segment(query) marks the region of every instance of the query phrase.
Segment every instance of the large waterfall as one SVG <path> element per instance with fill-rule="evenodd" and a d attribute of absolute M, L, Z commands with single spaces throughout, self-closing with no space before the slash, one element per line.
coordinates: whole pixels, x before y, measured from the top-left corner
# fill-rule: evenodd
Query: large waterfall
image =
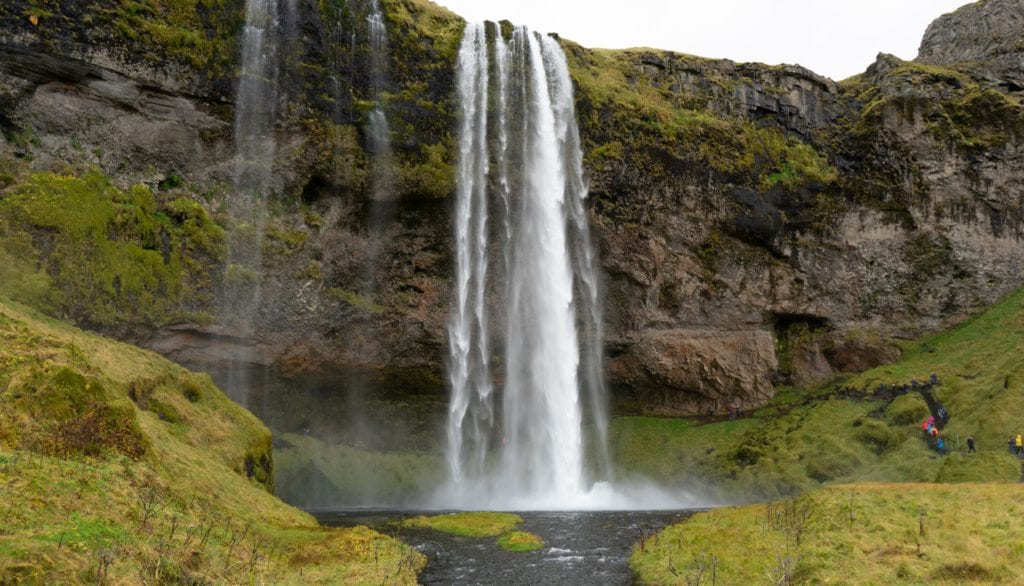
<path fill-rule="evenodd" d="M 523 508 L 580 508 L 594 494 L 593 483 L 608 476 L 606 401 L 601 362 L 601 322 L 595 254 L 591 244 L 583 202 L 586 196 L 572 85 L 564 53 L 556 40 L 518 27 L 507 42 L 496 26 L 489 43 L 486 24 L 468 24 L 458 57 L 459 161 L 457 180 L 455 305 L 449 326 L 451 399 L 447 435 L 451 483 L 443 500 L 460 507 Z"/>

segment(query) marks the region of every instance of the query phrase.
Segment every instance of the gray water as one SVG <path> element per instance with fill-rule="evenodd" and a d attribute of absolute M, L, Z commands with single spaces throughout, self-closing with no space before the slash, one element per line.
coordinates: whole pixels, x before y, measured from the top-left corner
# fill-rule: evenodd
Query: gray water
<path fill-rule="evenodd" d="M 378 511 L 314 512 L 320 523 L 332 526 L 365 525 L 397 537 L 427 556 L 429 561 L 418 579 L 424 585 L 539 585 L 580 586 L 628 585 L 633 583 L 634 577 L 628 563 L 632 548 L 645 535 L 649 538 L 658 531 L 691 515 L 693 511 L 521 512 L 524 521 L 518 528 L 530 532 L 544 539 L 544 548 L 534 552 L 506 552 L 497 547 L 494 538 L 469 538 L 453 536 L 432 530 L 399 528 L 398 521 L 414 513 Z"/>
<path fill-rule="evenodd" d="M 516 508 L 521 503 L 544 503 L 545 508 L 597 507 L 594 485 L 611 475 L 607 447 L 607 412 L 601 347 L 602 315 L 599 301 L 596 254 L 590 240 L 583 200 L 587 197 L 571 82 L 564 53 L 556 40 L 518 27 L 507 42 L 496 28 L 489 43 L 485 23 L 467 24 L 458 59 L 457 88 L 460 116 L 456 204 L 456 299 L 449 327 L 449 372 L 451 395 L 448 429 L 448 459 L 452 483 L 440 501 L 490 508 Z M 501 421 L 495 417 L 494 399 L 499 370 L 503 377 Z M 594 425 L 593 446 L 585 445 L 584 422 Z M 587 467 L 584 453 L 597 453 L 597 466 Z"/>

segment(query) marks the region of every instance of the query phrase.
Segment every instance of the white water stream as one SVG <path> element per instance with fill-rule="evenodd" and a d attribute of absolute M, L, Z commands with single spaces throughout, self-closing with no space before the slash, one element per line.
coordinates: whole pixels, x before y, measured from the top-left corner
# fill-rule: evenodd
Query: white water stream
<path fill-rule="evenodd" d="M 603 481 L 611 475 L 607 447 L 607 412 L 601 348 L 602 327 L 595 252 L 591 243 L 583 203 L 587 195 L 574 108 L 573 89 L 565 56 L 557 40 L 517 27 L 508 41 L 493 28 L 489 43 L 486 24 L 468 24 L 458 57 L 457 86 L 460 115 L 456 210 L 456 261 L 455 304 L 449 327 L 449 375 L 451 391 L 447 437 L 451 480 L 438 499 L 457 508 L 579 509 L 613 506 L 615 491 Z M 500 410 L 494 402 L 500 386 Z"/>

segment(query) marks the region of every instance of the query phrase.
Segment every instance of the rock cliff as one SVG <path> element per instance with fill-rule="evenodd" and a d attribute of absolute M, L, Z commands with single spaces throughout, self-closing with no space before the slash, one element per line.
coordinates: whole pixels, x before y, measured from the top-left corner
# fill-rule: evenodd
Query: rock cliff
<path fill-rule="evenodd" d="M 382 102 L 392 128 L 394 193 L 383 203 L 372 196 L 372 155 L 367 133 L 369 64 L 363 2 L 301 2 L 282 25 L 274 171 L 263 251 L 262 297 L 253 335 L 217 328 L 217 292 L 238 276 L 224 269 L 224 229 L 236 228 L 224 203 L 232 173 L 232 106 L 242 1 L 151 3 L 144 8 L 70 0 L 43 11 L 23 0 L 0 6 L 0 120 L 8 139 L 2 150 L 5 189 L 0 194 L 0 251 L 29 262 L 38 280 L 18 285 L 22 299 L 89 326 L 148 344 L 171 357 L 195 364 L 237 355 L 293 373 L 336 368 L 366 368 L 418 391 L 444 393 L 445 320 L 450 304 L 455 59 L 462 19 L 424 0 L 384 0 L 391 50 Z M 843 371 L 860 370 L 899 355 L 891 339 L 916 336 L 962 319 L 1024 283 L 1021 241 L 1024 115 L 1014 61 L 1022 2 L 988 0 L 942 17 L 927 30 L 918 63 L 882 55 L 860 76 L 838 83 L 799 67 L 744 64 L 650 50 L 594 51 L 563 40 L 577 88 L 577 105 L 591 188 L 590 213 L 604 268 L 609 372 L 616 397 L 645 411 L 680 413 L 761 404 L 779 383 L 804 384 Z M 120 190 L 141 183 L 151 192 L 148 210 L 162 222 L 149 231 L 112 219 L 89 238 L 115 240 L 172 259 L 190 258 L 171 279 L 188 280 L 178 304 L 162 311 L 108 320 L 90 313 L 90 295 L 127 307 L 125 278 L 115 274 L 69 299 L 74 262 L 59 263 L 61 233 L 36 220 L 22 186 L 43 171 L 72 176 L 97 168 Z"/>

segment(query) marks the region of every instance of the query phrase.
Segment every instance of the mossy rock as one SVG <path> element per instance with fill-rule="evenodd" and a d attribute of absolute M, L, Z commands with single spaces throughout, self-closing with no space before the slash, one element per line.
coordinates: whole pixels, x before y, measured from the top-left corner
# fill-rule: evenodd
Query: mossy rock
<path fill-rule="evenodd" d="M 518 515 L 510 513 L 488 512 L 463 512 L 432 516 L 421 516 L 404 520 L 403 527 L 428 528 L 458 536 L 471 537 L 494 537 L 510 532 L 512 528 L 522 522 L 522 518 Z"/>
<path fill-rule="evenodd" d="M 501 536 L 497 541 L 497 545 L 502 549 L 506 551 L 519 552 L 525 552 L 534 551 L 544 548 L 544 541 L 539 537 L 531 533 L 523 531 L 509 531 Z"/>
<path fill-rule="evenodd" d="M 27 174 L 0 199 L 0 260 L 14 259 L 13 270 L 0 269 L 0 293 L 52 314 L 66 316 L 92 327 L 122 331 L 157 327 L 173 320 L 189 318 L 212 307 L 216 271 L 225 253 L 224 230 L 215 224 L 198 203 L 180 198 L 162 205 L 148 187 L 139 184 L 123 191 L 97 170 L 79 176 L 40 172 Z"/>

